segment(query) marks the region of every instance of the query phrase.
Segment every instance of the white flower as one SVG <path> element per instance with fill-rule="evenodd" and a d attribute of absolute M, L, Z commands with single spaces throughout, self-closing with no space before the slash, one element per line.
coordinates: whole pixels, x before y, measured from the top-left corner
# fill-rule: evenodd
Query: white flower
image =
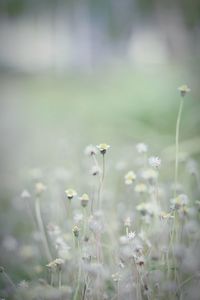
<path fill-rule="evenodd" d="M 141 153 L 146 153 L 148 150 L 148 146 L 146 144 L 142 143 L 138 143 L 136 146 L 136 149 L 138 153 L 143 154 Z"/>
<path fill-rule="evenodd" d="M 110 147 L 111 146 L 105 143 L 102 143 L 96 146 L 99 150 L 100 152 L 100 153 L 104 155 L 106 152 Z"/>
<path fill-rule="evenodd" d="M 124 176 L 125 180 L 125 184 L 129 185 L 133 183 L 133 182 L 136 178 L 136 174 L 132 171 L 130 171 Z"/>
<path fill-rule="evenodd" d="M 46 189 L 46 186 L 41 182 L 39 182 L 35 184 L 35 189 L 36 193 L 38 196 L 42 194 Z"/>
<path fill-rule="evenodd" d="M 82 207 L 86 207 L 87 206 L 89 201 L 89 197 L 88 194 L 84 193 L 81 197 L 78 198 L 82 201 L 81 202 Z"/>
<path fill-rule="evenodd" d="M 59 271 L 61 268 L 61 266 L 66 262 L 61 258 L 56 258 L 56 259 L 47 264 L 46 267 L 47 267 L 51 269 L 57 268 Z"/>
<path fill-rule="evenodd" d="M 161 164 L 161 159 L 160 158 L 156 156 L 151 156 L 153 157 L 150 157 L 148 161 L 149 161 L 150 166 L 155 168 L 159 168 Z"/>
<path fill-rule="evenodd" d="M 21 197 L 24 198 L 30 198 L 31 196 L 29 192 L 27 191 L 29 190 L 23 190 L 21 194 Z"/>
<path fill-rule="evenodd" d="M 133 240 L 135 238 L 136 234 L 135 232 L 129 232 L 128 234 L 128 238 L 129 240 Z"/>
<path fill-rule="evenodd" d="M 67 194 L 67 198 L 71 200 L 71 199 L 77 195 L 77 192 L 73 189 L 69 188 L 71 189 L 68 189 L 64 192 Z"/>
<path fill-rule="evenodd" d="M 192 90 L 185 84 L 181 86 L 177 89 L 180 91 L 182 97 L 184 97 L 186 93 L 190 92 Z"/>

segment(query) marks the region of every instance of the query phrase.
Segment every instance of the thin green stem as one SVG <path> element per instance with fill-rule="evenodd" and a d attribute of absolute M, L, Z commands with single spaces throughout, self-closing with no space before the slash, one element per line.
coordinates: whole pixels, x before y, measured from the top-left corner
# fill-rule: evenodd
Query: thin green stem
<path fill-rule="evenodd" d="M 178 171 L 179 155 L 179 141 L 180 127 L 180 123 L 183 107 L 184 100 L 182 98 L 181 100 L 178 113 L 176 125 L 176 131 L 175 146 L 176 150 L 175 151 L 175 190 L 174 194 L 176 198 L 176 193 L 178 178 Z"/>
<path fill-rule="evenodd" d="M 51 271 L 50 276 L 50 285 L 53 286 L 54 279 L 53 272 L 54 271 Z"/>
<path fill-rule="evenodd" d="M 61 288 L 62 284 L 62 272 L 63 271 L 59 270 L 58 275 L 58 287 Z"/>
<path fill-rule="evenodd" d="M 101 193 L 103 185 L 105 174 L 105 154 L 103 154 L 102 157 L 103 157 L 102 160 L 103 160 L 102 165 L 102 177 L 100 179 L 98 194 L 98 208 L 101 209 Z"/>
<path fill-rule="evenodd" d="M 2 271 L 3 275 L 5 278 L 14 289 L 16 288 L 16 286 L 8 274 L 4 271 L 3 272 Z"/>
<path fill-rule="evenodd" d="M 77 285 L 74 295 L 73 300 L 77 300 L 77 298 L 79 290 L 80 284 L 81 270 L 81 263 L 79 259 L 79 267 L 78 272 Z M 79 241 L 78 243 L 78 253 L 79 251 Z"/>
<path fill-rule="evenodd" d="M 53 260 L 52 258 L 52 254 L 51 256 L 50 250 L 49 248 L 47 239 L 43 222 L 40 209 L 40 204 L 39 199 L 40 198 L 36 197 L 35 202 L 35 209 L 38 226 L 42 237 L 42 240 L 46 255 L 48 261 L 52 261 Z"/>

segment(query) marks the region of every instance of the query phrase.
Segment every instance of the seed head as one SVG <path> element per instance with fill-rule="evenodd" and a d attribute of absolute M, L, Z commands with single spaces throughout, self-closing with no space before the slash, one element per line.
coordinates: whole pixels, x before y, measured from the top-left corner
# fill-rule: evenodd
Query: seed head
<path fill-rule="evenodd" d="M 95 166 L 92 166 L 90 173 L 90 174 L 94 176 L 98 175 L 101 171 L 101 170 L 98 166 L 94 165 Z"/>
<path fill-rule="evenodd" d="M 46 186 L 41 182 L 39 182 L 35 184 L 35 191 L 37 196 L 39 196 L 46 190 Z"/>
<path fill-rule="evenodd" d="M 74 226 L 72 230 L 73 233 L 76 238 L 78 238 L 80 230 L 78 226 Z"/>
<path fill-rule="evenodd" d="M 187 94 L 185 93 L 188 93 L 192 90 L 185 84 L 181 86 L 177 89 L 179 90 L 182 97 L 183 97 Z"/>
<path fill-rule="evenodd" d="M 64 260 L 60 258 L 56 258 L 56 259 L 52 261 L 46 265 L 48 268 L 52 270 L 57 268 L 59 271 L 60 271 L 63 264 L 64 264 Z"/>
<path fill-rule="evenodd" d="M 150 157 L 148 161 L 149 161 L 149 165 L 154 168 L 158 169 L 160 167 L 161 163 L 161 159 L 160 158 L 156 156 L 151 156 L 153 157 Z"/>
<path fill-rule="evenodd" d="M 97 150 L 95 146 L 91 145 L 88 145 L 85 149 L 85 154 L 89 156 L 92 156 L 97 154 Z"/>
<path fill-rule="evenodd" d="M 67 194 L 67 198 L 70 200 L 77 195 L 77 192 L 73 189 L 69 188 L 71 189 L 68 189 L 64 192 Z"/>
<path fill-rule="evenodd" d="M 86 207 L 88 204 L 89 198 L 88 194 L 84 193 L 81 197 L 78 198 L 82 201 L 81 202 L 82 207 Z"/>

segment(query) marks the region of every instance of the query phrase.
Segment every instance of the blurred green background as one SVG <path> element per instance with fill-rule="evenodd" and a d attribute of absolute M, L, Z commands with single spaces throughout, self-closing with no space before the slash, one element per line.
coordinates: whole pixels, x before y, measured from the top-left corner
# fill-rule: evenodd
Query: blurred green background
<path fill-rule="evenodd" d="M 136 142 L 143 142 L 150 145 L 152 153 L 163 156 L 164 151 L 174 145 L 176 120 L 180 98 L 177 88 L 186 83 L 192 90 L 185 99 L 180 138 L 182 143 L 181 151 L 187 151 L 191 157 L 199 160 L 200 148 L 200 103 L 199 99 L 200 51 L 200 1 L 147 1 L 143 0 L 107 1 L 46 1 L 0 0 L 0 97 L 1 169 L 0 173 L 1 205 L 0 235 L 2 240 L 8 235 L 18 234 L 22 236 L 27 219 L 20 218 L 23 214 L 14 201 L 25 187 L 27 170 L 38 167 L 46 170 L 59 166 L 78 170 L 85 146 L 105 142 L 111 145 L 111 155 L 123 160 L 130 156 Z M 8 258 L 3 257 L 3 264 Z"/>

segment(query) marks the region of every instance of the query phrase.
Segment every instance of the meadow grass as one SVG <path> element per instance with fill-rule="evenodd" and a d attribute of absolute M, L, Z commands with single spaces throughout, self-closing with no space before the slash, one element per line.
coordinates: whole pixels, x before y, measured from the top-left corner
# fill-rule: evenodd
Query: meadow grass
<path fill-rule="evenodd" d="M 19 169 L 23 165 L 20 178 L 13 180 L 10 176 L 9 189 L 13 182 L 12 200 L 2 202 L 3 212 L 8 219 L 2 219 L 1 223 L 3 227 L 1 248 L 3 252 L 1 275 L 1 297 L 8 299 L 71 299 L 75 300 L 127 299 L 146 300 L 165 299 L 199 299 L 199 217 L 200 205 L 199 198 L 200 186 L 198 164 L 198 128 L 196 128 L 198 103 L 194 104 L 191 93 L 185 96 L 181 124 L 178 109 L 180 96 L 174 81 L 180 79 L 181 75 L 168 70 L 162 78 L 150 70 L 133 74 L 126 70 L 118 74 L 103 78 L 87 76 L 83 78 L 26 78 L 16 83 L 18 94 L 13 94 L 6 87 L 3 95 L 17 97 L 19 102 L 13 104 L 22 120 L 16 129 L 17 134 L 21 133 L 21 126 L 27 122 L 26 141 L 15 149 L 18 163 L 14 168 Z M 9 112 L 11 102 L 7 103 Z M 192 116 L 195 121 L 190 125 Z M 27 142 L 31 143 L 27 149 Z"/>

